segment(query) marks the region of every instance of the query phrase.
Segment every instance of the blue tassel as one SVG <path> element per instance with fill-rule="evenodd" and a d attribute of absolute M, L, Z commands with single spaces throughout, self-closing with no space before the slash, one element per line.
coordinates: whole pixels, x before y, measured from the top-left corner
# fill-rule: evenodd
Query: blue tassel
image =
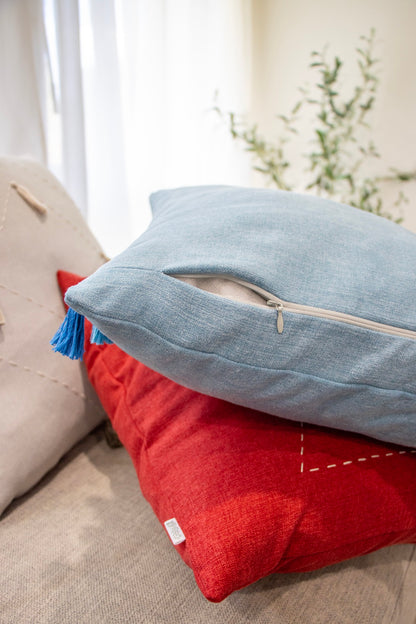
<path fill-rule="evenodd" d="M 70 308 L 69 308 L 65 318 L 62 324 L 50 342 L 55 351 L 67 356 L 72 359 L 82 359 L 84 351 L 84 317 Z"/>
<path fill-rule="evenodd" d="M 108 338 L 94 325 L 93 325 L 90 339 L 90 343 L 91 343 L 99 345 L 108 344 L 113 344 L 113 341 L 112 341 Z"/>

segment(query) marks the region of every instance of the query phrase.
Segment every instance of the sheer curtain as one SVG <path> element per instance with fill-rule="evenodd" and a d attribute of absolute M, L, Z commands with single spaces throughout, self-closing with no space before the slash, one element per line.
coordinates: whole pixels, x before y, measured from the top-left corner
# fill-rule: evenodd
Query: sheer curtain
<path fill-rule="evenodd" d="M 0 154 L 5 155 L 14 155 L 29 154 L 43 162 L 47 159 L 46 137 L 47 117 L 45 98 L 46 41 L 42 13 L 42 0 L 0 0 L 0 82 L 2 86 L 0 98 Z"/>
<path fill-rule="evenodd" d="M 81 206 L 88 206 L 88 221 L 109 255 L 119 252 L 145 228 L 150 219 L 148 194 L 159 188 L 199 184 L 250 184 L 249 160 L 235 147 L 219 117 L 212 109 L 216 92 L 222 108 L 249 110 L 251 94 L 251 0 L 78 0 L 44 0 L 49 57 L 55 106 L 49 107 L 48 162 Z"/>

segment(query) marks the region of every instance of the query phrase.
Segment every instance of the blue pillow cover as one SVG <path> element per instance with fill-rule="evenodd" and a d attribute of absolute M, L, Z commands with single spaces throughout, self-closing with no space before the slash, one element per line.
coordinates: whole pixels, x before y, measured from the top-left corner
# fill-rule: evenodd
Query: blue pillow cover
<path fill-rule="evenodd" d="M 123 350 L 156 371 L 193 390 L 285 418 L 352 431 L 397 444 L 416 447 L 416 235 L 382 218 L 339 203 L 310 196 L 280 191 L 219 186 L 208 186 L 159 191 L 151 196 L 153 220 L 149 228 L 131 246 L 84 281 L 68 290 L 65 302 L 86 317 Z"/>

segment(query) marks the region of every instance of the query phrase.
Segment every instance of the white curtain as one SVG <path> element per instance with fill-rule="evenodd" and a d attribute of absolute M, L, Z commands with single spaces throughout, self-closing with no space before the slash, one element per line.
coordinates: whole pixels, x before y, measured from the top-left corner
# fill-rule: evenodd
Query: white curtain
<path fill-rule="evenodd" d="M 45 94 L 46 44 L 42 15 L 42 0 L 0 0 L 0 154 L 5 155 L 30 155 L 45 163 L 47 156 L 47 141 L 46 137 L 47 117 L 45 103 Z"/>
<path fill-rule="evenodd" d="M 247 157 L 234 145 L 218 115 L 212 109 L 216 92 L 221 107 L 242 111 L 249 110 L 251 94 L 251 0 L 78 0 L 44 0 L 50 64 L 56 105 L 49 108 L 48 159 L 51 166 L 81 206 L 88 205 L 88 221 L 109 255 L 117 254 L 146 227 L 150 219 L 148 194 L 159 188 L 201 184 L 250 184 L 250 167 Z"/>

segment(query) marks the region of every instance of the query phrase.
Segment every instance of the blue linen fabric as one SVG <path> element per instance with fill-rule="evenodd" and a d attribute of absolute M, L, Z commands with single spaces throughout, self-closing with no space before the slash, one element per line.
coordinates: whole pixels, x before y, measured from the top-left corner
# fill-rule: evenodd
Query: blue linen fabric
<path fill-rule="evenodd" d="M 308 195 L 272 190 L 216 186 L 208 186 L 159 191 L 151 196 L 153 219 L 149 228 L 130 247 L 77 286 L 68 289 L 66 303 L 85 316 L 123 350 L 150 367 L 178 383 L 201 392 L 285 418 L 352 431 L 401 445 L 416 446 L 416 338 L 397 336 L 336 321 L 284 310 L 284 333 L 277 333 L 275 309 L 229 300 L 174 278 L 172 274 L 225 275 L 247 281 L 286 301 L 344 313 L 416 332 L 416 235 L 383 218 L 338 203 Z"/>

